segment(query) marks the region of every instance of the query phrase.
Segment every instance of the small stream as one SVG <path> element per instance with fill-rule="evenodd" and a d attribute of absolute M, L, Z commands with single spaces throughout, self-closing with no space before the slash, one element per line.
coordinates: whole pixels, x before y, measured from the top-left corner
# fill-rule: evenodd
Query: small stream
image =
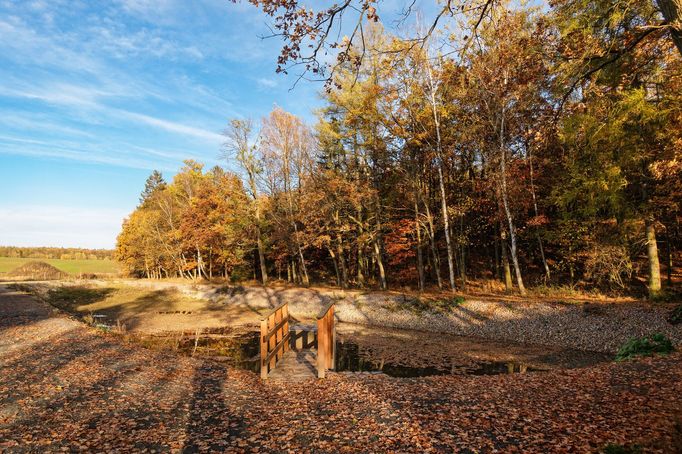
<path fill-rule="evenodd" d="M 532 372 L 541 370 L 519 362 L 507 362 L 501 361 L 476 363 L 475 366 L 451 363 L 449 368 L 445 366 L 407 366 L 402 364 L 387 362 L 383 359 L 372 359 L 370 355 L 362 354 L 359 344 L 351 342 L 337 341 L 337 372 L 372 372 L 383 373 L 390 376 L 403 378 L 431 376 L 436 375 L 491 375 Z"/>
<path fill-rule="evenodd" d="M 415 344 L 387 336 L 379 337 L 380 342 L 370 341 L 368 337 L 339 334 L 336 346 L 336 371 L 343 373 L 381 373 L 394 377 L 421 377 L 439 375 L 492 375 L 546 371 L 551 369 L 584 367 L 613 359 L 610 355 L 600 353 L 561 349 L 556 351 L 542 347 L 507 343 L 496 343 L 485 340 L 460 336 L 434 337 L 440 340 L 439 355 L 431 353 L 424 345 L 434 347 L 428 344 L 431 334 L 417 333 L 419 339 L 426 337 L 426 344 Z M 197 340 L 196 332 L 172 333 L 138 336 L 137 341 L 150 348 L 174 350 L 184 355 L 207 358 L 253 372 L 259 372 L 259 333 L 251 331 L 237 331 L 225 328 L 201 331 Z M 440 353 L 449 347 L 453 350 L 444 355 Z M 398 334 L 409 333 L 409 330 L 399 330 Z M 385 353 L 400 350 L 399 355 Z"/>

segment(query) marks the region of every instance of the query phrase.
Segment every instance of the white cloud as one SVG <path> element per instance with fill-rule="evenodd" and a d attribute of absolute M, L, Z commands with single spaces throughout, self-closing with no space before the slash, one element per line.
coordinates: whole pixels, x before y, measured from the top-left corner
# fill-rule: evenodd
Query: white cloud
<path fill-rule="evenodd" d="M 161 13 L 165 13 L 173 9 L 175 5 L 175 1 L 171 0 L 121 0 L 120 2 L 125 10 L 131 13 L 150 15 L 158 15 Z"/>
<path fill-rule="evenodd" d="M 199 60 L 205 56 L 195 45 L 183 45 L 162 35 L 158 30 L 152 30 L 145 28 L 133 31 L 120 25 L 104 24 L 88 28 L 90 46 L 94 52 L 104 52 L 109 55 L 122 59 L 139 56 L 162 58 L 174 60 L 187 59 Z"/>
<path fill-rule="evenodd" d="M 187 135 L 214 143 L 221 143 L 224 139 L 220 134 L 204 129 L 190 126 L 142 114 L 126 111 L 119 111 L 124 115 L 132 119 L 140 121 L 155 127 L 163 129 L 176 134 Z"/>
<path fill-rule="evenodd" d="M 134 151 L 132 146 L 129 150 L 121 149 L 111 150 L 106 144 L 88 143 L 85 147 L 66 141 L 45 141 L 0 135 L 0 155 L 29 156 L 101 164 L 113 165 L 123 167 L 148 170 L 156 168 L 160 170 L 172 171 L 177 169 L 177 164 L 182 159 L 171 159 L 167 156 L 146 152 L 140 153 Z M 165 161 L 160 162 L 158 157 L 165 157 Z"/>
<path fill-rule="evenodd" d="M 115 239 L 120 231 L 122 220 L 128 213 L 122 209 L 87 208 L 52 205 L 47 206 L 33 205 L 24 205 L 7 208 L 0 208 L 0 217 L 3 221 L 0 225 L 0 236 L 3 244 L 9 244 L 19 246 L 49 246 L 62 247 L 67 246 L 93 248 L 112 248 L 115 243 Z"/>
<path fill-rule="evenodd" d="M 49 104 L 96 108 L 101 107 L 99 100 L 105 97 L 114 95 L 114 93 L 108 92 L 97 88 L 64 83 L 52 83 L 54 84 L 39 86 L 29 86 L 21 84 L 17 87 L 13 88 L 6 86 L 0 88 L 0 95 L 38 100 Z"/>
<path fill-rule="evenodd" d="M 273 88 L 277 86 L 278 84 L 277 80 L 276 80 L 272 78 L 260 78 L 256 80 L 260 88 Z"/>
<path fill-rule="evenodd" d="M 59 124 L 49 119 L 46 115 L 20 111 L 8 111 L 10 112 L 0 113 L 0 123 L 7 128 L 16 130 L 27 131 L 38 131 L 41 133 L 50 132 L 70 136 L 95 137 L 92 133 L 73 127 L 63 124 Z"/>
<path fill-rule="evenodd" d="M 77 72 L 94 74 L 105 73 L 103 64 L 81 52 L 73 50 L 57 43 L 62 40 L 58 34 L 50 35 L 40 33 L 26 24 L 23 20 L 15 16 L 10 16 L 4 20 L 0 19 L 0 35 L 3 39 L 0 48 L 0 54 L 22 66 L 28 63 L 39 65 L 41 67 L 58 68 L 71 72 Z"/>
<path fill-rule="evenodd" d="M 0 88 L 0 95 L 38 100 L 50 104 L 76 108 L 84 108 L 98 111 L 105 115 L 123 117 L 162 129 L 176 134 L 188 136 L 219 145 L 223 139 L 220 134 L 208 130 L 171 121 L 144 114 L 107 106 L 101 101 L 108 97 L 126 96 L 122 93 L 116 94 L 112 92 L 91 87 L 57 83 L 49 86 L 36 87 Z"/>

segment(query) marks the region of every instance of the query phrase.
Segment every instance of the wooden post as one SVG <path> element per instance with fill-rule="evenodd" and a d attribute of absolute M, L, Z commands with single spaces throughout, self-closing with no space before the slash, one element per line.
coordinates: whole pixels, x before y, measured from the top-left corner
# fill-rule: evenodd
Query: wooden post
<path fill-rule="evenodd" d="M 268 365 L 266 364 L 266 360 L 268 352 L 268 344 L 265 339 L 267 335 L 268 331 L 268 324 L 267 319 L 263 319 L 265 320 L 261 320 L 260 331 L 260 356 L 261 360 L 260 369 L 261 379 L 266 379 L 268 374 Z"/>
<path fill-rule="evenodd" d="M 277 327 L 274 335 L 275 341 L 275 346 L 279 345 L 282 340 L 283 336 L 282 331 L 282 327 L 278 327 L 282 321 L 282 312 L 281 308 L 275 311 L 274 316 L 274 326 Z M 281 358 L 283 354 L 283 350 L 278 350 L 275 354 L 275 362 L 278 362 Z"/>
<path fill-rule="evenodd" d="M 290 332 L 289 323 L 288 303 L 287 305 L 283 306 L 282 311 L 285 322 L 283 326 L 283 335 L 285 335 Z M 284 353 L 290 349 L 290 342 L 288 342 L 284 345 L 283 350 Z"/>
<path fill-rule="evenodd" d="M 327 347 L 326 346 L 326 328 L 325 317 L 323 317 L 318 320 L 318 352 L 317 350 L 318 359 L 317 357 L 318 378 L 322 379 L 325 378 L 326 372 L 327 363 L 326 354 Z"/>
<path fill-rule="evenodd" d="M 317 353 L 317 358 L 318 378 L 325 378 L 327 369 L 336 370 L 336 334 L 334 313 L 335 305 L 332 303 L 325 307 L 318 317 L 317 322 L 317 338 L 318 342 Z"/>
<path fill-rule="evenodd" d="M 332 353 L 333 349 L 332 342 L 333 344 L 333 327 L 332 323 L 333 317 L 333 305 L 328 312 L 326 317 L 327 333 L 327 356 L 326 354 L 327 362 L 327 369 L 331 369 L 333 361 Z"/>
<path fill-rule="evenodd" d="M 270 334 L 268 342 L 268 347 L 267 349 L 268 353 L 272 352 L 276 346 L 276 336 Z M 272 317 L 268 317 L 268 333 L 271 333 L 275 326 L 274 316 L 270 316 Z M 270 370 L 273 369 L 276 363 L 276 355 L 273 355 L 268 362 L 268 367 Z"/>
<path fill-rule="evenodd" d="M 330 370 L 336 370 L 336 335 L 335 312 L 335 305 L 331 307 L 331 317 L 330 321 L 332 334 L 331 335 L 331 353 L 332 351 L 331 357 L 331 361 Z"/>

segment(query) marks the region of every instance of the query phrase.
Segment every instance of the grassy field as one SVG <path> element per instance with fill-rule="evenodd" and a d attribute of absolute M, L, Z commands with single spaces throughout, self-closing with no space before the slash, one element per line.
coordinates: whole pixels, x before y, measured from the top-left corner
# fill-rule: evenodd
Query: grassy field
<path fill-rule="evenodd" d="M 76 275 L 82 273 L 115 273 L 119 272 L 118 264 L 111 260 L 89 260 L 91 259 L 77 260 L 45 259 L 23 258 L 0 257 L 0 273 L 6 273 L 11 271 L 28 262 L 35 261 L 39 261 L 48 263 L 62 271 Z"/>

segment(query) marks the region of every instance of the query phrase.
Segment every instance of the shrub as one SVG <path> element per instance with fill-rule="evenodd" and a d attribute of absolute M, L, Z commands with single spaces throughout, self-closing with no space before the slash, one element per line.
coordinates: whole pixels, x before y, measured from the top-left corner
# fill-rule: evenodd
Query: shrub
<path fill-rule="evenodd" d="M 630 446 L 626 446 L 618 444 L 610 443 L 604 447 L 601 451 L 604 454 L 638 454 L 643 452 L 641 447 L 637 445 Z"/>
<path fill-rule="evenodd" d="M 68 274 L 47 263 L 39 261 L 30 261 L 9 272 L 7 275 L 11 277 L 33 280 L 56 280 L 68 278 Z"/>
<path fill-rule="evenodd" d="M 585 265 L 585 277 L 598 285 L 607 284 L 623 288 L 625 287 L 625 279 L 629 279 L 632 275 L 633 269 L 633 265 L 625 248 L 621 246 L 602 245 L 594 248 L 588 255 Z"/>
<path fill-rule="evenodd" d="M 651 356 L 654 354 L 667 354 L 675 350 L 671 341 L 664 335 L 660 333 L 656 333 L 650 336 L 639 338 L 632 338 L 629 340 L 621 347 L 616 356 L 616 361 L 622 361 L 641 356 Z"/>
<path fill-rule="evenodd" d="M 676 324 L 682 323 L 682 304 L 676 306 L 671 312 L 668 318 L 669 323 L 673 325 L 678 325 Z"/>

